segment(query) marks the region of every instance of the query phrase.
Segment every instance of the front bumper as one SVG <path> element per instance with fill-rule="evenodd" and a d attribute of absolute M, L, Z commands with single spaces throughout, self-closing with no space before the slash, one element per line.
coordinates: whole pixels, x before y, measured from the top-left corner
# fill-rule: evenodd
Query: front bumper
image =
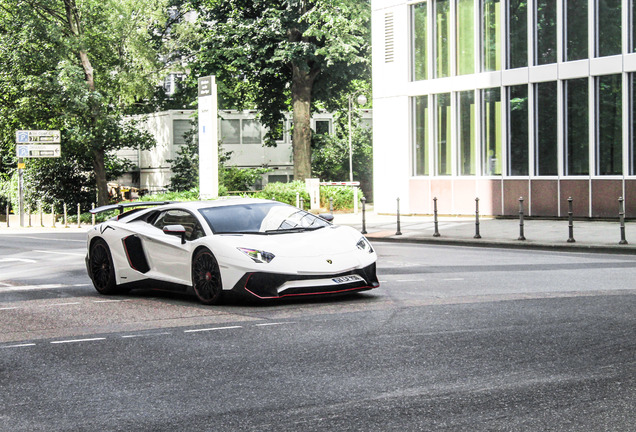
<path fill-rule="evenodd" d="M 297 296 L 307 296 L 336 294 L 373 289 L 379 287 L 376 271 L 376 265 L 374 263 L 366 267 L 342 273 L 323 275 L 295 275 L 259 272 L 246 273 L 233 287 L 232 291 L 249 295 L 261 299 L 270 299 Z"/>

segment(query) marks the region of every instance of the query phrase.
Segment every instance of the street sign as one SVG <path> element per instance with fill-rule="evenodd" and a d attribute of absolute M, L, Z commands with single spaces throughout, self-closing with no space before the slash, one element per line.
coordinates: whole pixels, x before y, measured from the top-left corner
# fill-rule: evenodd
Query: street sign
<path fill-rule="evenodd" d="M 34 144 L 38 143 L 47 144 L 61 143 L 61 135 L 59 130 L 20 130 L 16 132 L 16 143 L 21 144 Z"/>
<path fill-rule="evenodd" d="M 17 144 L 16 147 L 17 156 L 20 158 L 31 158 L 54 157 L 61 157 L 61 144 Z"/>

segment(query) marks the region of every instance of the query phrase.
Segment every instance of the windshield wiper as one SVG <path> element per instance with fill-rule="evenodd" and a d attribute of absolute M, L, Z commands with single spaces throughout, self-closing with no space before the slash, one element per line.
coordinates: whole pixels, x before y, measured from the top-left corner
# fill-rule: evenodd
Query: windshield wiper
<path fill-rule="evenodd" d="M 273 233 L 285 233 L 296 232 L 313 231 L 322 228 L 324 228 L 324 226 L 309 227 L 300 227 L 296 226 L 298 227 L 285 228 L 281 228 L 272 230 L 268 230 L 264 232 L 269 234 Z"/>

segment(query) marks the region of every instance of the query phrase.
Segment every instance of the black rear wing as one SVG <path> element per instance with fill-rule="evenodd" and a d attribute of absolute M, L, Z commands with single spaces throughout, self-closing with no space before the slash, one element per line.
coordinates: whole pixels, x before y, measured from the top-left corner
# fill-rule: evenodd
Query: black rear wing
<path fill-rule="evenodd" d="M 139 202 L 131 202 L 121 203 L 103 206 L 95 208 L 90 210 L 90 213 L 95 214 L 114 210 L 118 210 L 121 215 L 125 209 L 130 208 L 137 207 L 156 206 L 160 205 L 171 204 L 175 201 L 162 201 L 160 202 L 156 201 L 152 201 L 145 202 L 141 201 Z"/>

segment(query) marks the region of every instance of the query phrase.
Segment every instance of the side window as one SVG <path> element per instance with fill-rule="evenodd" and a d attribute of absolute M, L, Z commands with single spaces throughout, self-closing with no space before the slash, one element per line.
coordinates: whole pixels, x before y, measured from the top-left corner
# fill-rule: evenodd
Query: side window
<path fill-rule="evenodd" d="M 204 236 L 205 234 L 197 219 L 191 214 L 185 210 L 172 209 L 160 213 L 153 224 L 156 228 L 161 229 L 169 225 L 182 225 L 186 231 L 186 240 L 191 241 Z"/>

